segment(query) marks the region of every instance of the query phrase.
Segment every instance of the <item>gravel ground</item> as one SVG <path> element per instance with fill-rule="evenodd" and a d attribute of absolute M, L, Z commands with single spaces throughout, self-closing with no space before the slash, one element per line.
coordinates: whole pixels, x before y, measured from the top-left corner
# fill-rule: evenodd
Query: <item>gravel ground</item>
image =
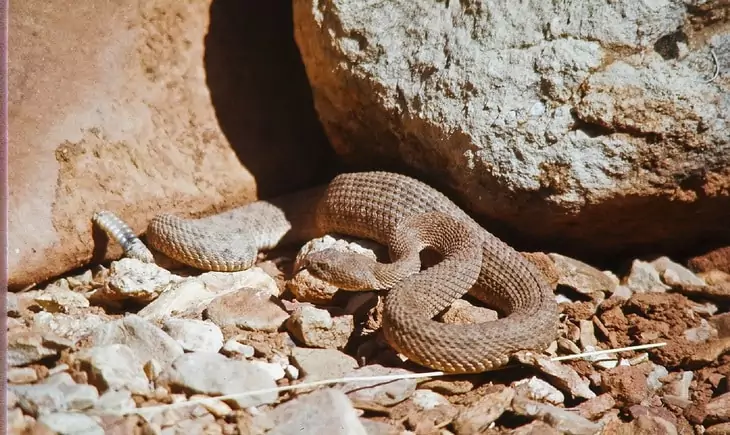
<path fill-rule="evenodd" d="M 561 311 L 561 336 L 544 354 L 521 352 L 507 368 L 479 375 L 439 376 L 398 357 L 379 334 L 381 296 L 373 292 L 340 293 L 303 272 L 288 277 L 297 253 L 284 251 L 272 254 L 249 271 L 229 273 L 202 273 L 184 269 L 171 271 L 127 258 L 54 281 L 42 287 L 8 295 L 9 433 L 118 434 L 310 434 L 555 434 L 730 434 L 730 275 L 715 269 L 696 274 L 665 256 L 648 261 L 635 260 L 627 272 L 614 274 L 557 254 L 526 253 L 554 284 Z M 494 320 L 497 314 L 466 297 L 440 316 L 443 322 L 467 323 Z M 299 255 L 328 246 L 363 250 L 327 237 L 303 247 Z M 555 359 L 585 352 L 654 344 L 652 348 L 616 353 L 599 353 L 573 359 Z M 336 379 L 369 376 L 405 376 L 399 380 L 340 381 Z"/>

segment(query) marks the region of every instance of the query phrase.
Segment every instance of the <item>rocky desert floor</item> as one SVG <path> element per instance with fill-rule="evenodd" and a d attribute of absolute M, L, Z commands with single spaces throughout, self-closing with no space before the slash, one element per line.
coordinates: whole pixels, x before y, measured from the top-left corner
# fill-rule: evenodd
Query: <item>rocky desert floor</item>
<path fill-rule="evenodd" d="M 316 280 L 305 271 L 289 276 L 299 256 L 332 244 L 347 249 L 362 249 L 327 237 L 296 251 L 273 252 L 248 271 L 225 273 L 170 269 L 126 258 L 8 296 L 8 412 L 10 433 L 19 434 L 306 434 L 730 434 L 730 275 L 705 264 L 700 274 L 666 257 L 635 261 L 624 271 L 603 271 L 559 254 L 526 253 L 553 284 L 561 313 L 560 336 L 545 353 L 521 352 L 503 369 L 477 375 L 441 375 L 399 358 L 379 334 L 382 295 L 372 292 L 342 292 Z M 468 323 L 494 320 L 498 314 L 465 297 L 440 316 L 443 322 Z M 637 351 L 599 352 L 635 346 Z"/>

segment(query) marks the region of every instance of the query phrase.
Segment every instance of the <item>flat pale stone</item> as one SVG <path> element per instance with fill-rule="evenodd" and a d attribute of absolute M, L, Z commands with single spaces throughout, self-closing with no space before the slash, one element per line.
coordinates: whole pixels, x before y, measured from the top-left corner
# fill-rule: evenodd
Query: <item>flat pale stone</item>
<path fill-rule="evenodd" d="M 143 364 L 150 360 L 155 359 L 164 366 L 170 363 L 176 358 L 184 353 L 182 347 L 171 337 L 154 324 L 137 315 L 129 314 L 123 318 L 107 323 L 95 331 L 92 336 L 94 346 L 102 346 L 112 344 L 123 344 L 129 347 L 135 355 Z"/>
<path fill-rule="evenodd" d="M 136 394 L 144 394 L 151 391 L 150 383 L 143 369 L 143 364 L 137 357 L 130 347 L 122 344 L 112 344 L 84 349 L 76 355 L 77 359 L 84 362 L 89 366 L 90 380 L 97 380 L 99 384 L 103 385 L 105 390 L 121 390 L 126 389 Z"/>
<path fill-rule="evenodd" d="M 211 322 L 194 319 L 183 319 L 169 318 L 164 321 L 163 326 L 163 330 L 180 344 L 185 351 L 193 351 L 218 352 L 223 346 L 223 335 L 219 327 L 215 324 Z"/>
<path fill-rule="evenodd" d="M 232 360 L 218 353 L 200 352 L 194 352 L 185 354 L 177 358 L 168 369 L 163 372 L 157 380 L 158 385 L 166 385 L 181 387 L 195 392 L 212 396 L 242 393 L 257 390 L 275 388 L 276 384 L 272 376 L 265 370 L 248 361 Z M 236 403 L 239 408 L 244 408 L 274 402 L 278 396 L 278 392 L 269 392 L 233 399 L 229 402 Z"/>

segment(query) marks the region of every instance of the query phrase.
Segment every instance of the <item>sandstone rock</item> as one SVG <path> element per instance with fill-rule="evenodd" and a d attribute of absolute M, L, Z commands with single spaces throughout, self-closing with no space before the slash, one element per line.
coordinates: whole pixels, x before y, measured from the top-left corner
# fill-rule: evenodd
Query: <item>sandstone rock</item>
<path fill-rule="evenodd" d="M 697 276 L 691 271 L 681 265 L 674 262 L 666 256 L 664 256 L 655 260 L 651 263 L 662 277 L 665 283 L 674 286 L 705 286 L 706 282 Z"/>
<path fill-rule="evenodd" d="M 38 422 L 55 432 L 61 434 L 105 435 L 105 432 L 96 419 L 87 415 L 79 413 L 67 413 L 63 412 L 59 413 L 46 414 L 39 417 Z"/>
<path fill-rule="evenodd" d="M 268 374 L 273 380 L 277 381 L 282 379 L 285 377 L 286 373 L 284 369 L 280 364 L 267 362 L 258 360 L 254 360 L 250 362 L 253 366 L 257 367 Z"/>
<path fill-rule="evenodd" d="M 548 255 L 553 261 L 559 276 L 558 284 L 570 287 L 583 294 L 590 295 L 600 292 L 606 292 L 613 293 L 617 285 L 610 277 L 601 271 L 587 264 L 569 257 L 554 253 Z"/>
<path fill-rule="evenodd" d="M 623 407 L 627 407 L 631 405 L 638 404 L 649 396 L 646 374 L 639 367 L 620 366 L 602 373 L 601 385 L 603 390 L 611 394 L 614 398 L 619 406 Z"/>
<path fill-rule="evenodd" d="M 517 352 L 515 356 L 519 362 L 532 366 L 544 373 L 558 388 L 569 393 L 574 397 L 579 397 L 589 399 L 596 397 L 595 393 L 589 388 L 589 382 L 578 374 L 572 367 L 555 361 L 551 361 L 546 357 L 528 352 Z"/>
<path fill-rule="evenodd" d="M 7 374 L 7 379 L 8 383 L 17 384 L 25 384 L 32 383 L 39 379 L 36 370 L 31 367 L 16 367 L 8 369 Z"/>
<path fill-rule="evenodd" d="M 371 381 L 349 382 L 337 386 L 337 388 L 346 393 L 350 399 L 358 403 L 362 403 L 386 407 L 394 405 L 407 399 L 415 392 L 417 384 L 417 380 L 412 378 L 389 381 Z M 388 368 L 376 364 L 362 367 L 345 374 L 344 377 L 359 377 L 382 376 L 412 374 L 408 370 L 393 368 Z"/>
<path fill-rule="evenodd" d="M 730 139 L 726 133 L 730 110 L 727 97 L 728 87 L 722 80 L 707 81 L 715 68 L 708 49 L 726 46 L 727 32 L 719 28 L 693 43 L 679 45 L 671 38 L 694 38 L 688 10 L 680 0 L 647 5 L 585 1 L 576 9 L 545 2 L 516 10 L 510 1 L 476 4 L 396 1 L 376 10 L 354 0 L 339 0 L 326 6 L 309 0 L 294 1 L 295 35 L 315 97 L 315 106 L 334 149 L 349 163 L 372 167 L 387 161 L 438 183 L 481 217 L 499 221 L 531 242 L 540 241 L 574 257 L 592 253 L 610 258 L 612 254 L 651 246 L 686 247 L 703 235 L 727 235 L 724 224 L 730 216 L 728 178 Z M 721 10 L 724 6 L 716 4 L 708 9 Z"/>
<path fill-rule="evenodd" d="M 607 392 L 586 401 L 572 409 L 576 411 L 582 416 L 590 420 L 595 420 L 614 407 L 616 403 L 612 395 Z"/>
<path fill-rule="evenodd" d="M 129 390 L 109 390 L 100 396 L 95 405 L 96 409 L 104 411 L 115 411 L 124 410 L 137 407 Z"/>
<path fill-rule="evenodd" d="M 730 273 L 730 246 L 724 246 L 691 258 L 688 262 L 688 266 L 695 271 L 700 272 L 708 272 L 714 270 L 718 270 L 723 272 Z"/>
<path fill-rule="evenodd" d="M 46 289 L 27 292 L 21 294 L 21 298 L 25 300 L 24 306 L 27 308 L 34 307 L 39 308 L 50 313 L 67 313 L 76 308 L 87 308 L 90 304 L 87 298 L 81 294 L 70 290 L 59 288 L 55 286 L 50 286 Z"/>
<path fill-rule="evenodd" d="M 99 396 L 96 388 L 90 385 L 76 384 L 68 373 L 62 373 L 46 379 L 39 384 L 10 386 L 9 388 L 18 398 L 18 404 L 25 412 L 31 415 L 40 415 L 55 412 L 79 410 L 85 410 L 93 407 Z"/>
<path fill-rule="evenodd" d="M 164 366 L 170 363 L 179 356 L 183 354 L 183 349 L 178 343 L 158 327 L 150 322 L 134 314 L 128 314 L 123 318 L 106 324 L 94 331 L 92 338 L 94 346 L 101 346 L 113 344 L 123 344 L 129 347 L 133 353 L 143 364 L 150 360 L 155 360 Z"/>
<path fill-rule="evenodd" d="M 150 383 L 143 369 L 143 362 L 139 360 L 130 347 L 122 344 L 112 344 L 110 345 L 93 347 L 83 350 L 76 355 L 77 359 L 85 363 L 89 373 L 89 378 L 91 382 L 101 387 L 102 391 L 126 389 L 135 394 L 144 394 L 151 391 Z"/>
<path fill-rule="evenodd" d="M 505 388 L 499 391 L 483 395 L 477 402 L 462 410 L 453 423 L 457 433 L 462 434 L 476 434 L 484 431 L 508 409 L 515 395 L 514 389 L 509 388 Z"/>
<path fill-rule="evenodd" d="M 550 403 L 558 406 L 564 402 L 564 395 L 557 389 L 548 383 L 534 376 L 533 377 L 513 383 L 512 387 L 515 391 L 515 393 L 532 400 Z"/>
<path fill-rule="evenodd" d="M 440 320 L 445 323 L 456 324 L 469 324 L 482 323 L 497 320 L 499 314 L 495 311 L 484 307 L 475 306 L 463 299 L 458 299 L 440 315 Z"/>
<path fill-rule="evenodd" d="M 305 305 L 296 309 L 286 323 L 287 328 L 299 341 L 308 346 L 322 348 L 328 348 L 341 349 L 345 347 L 354 329 L 353 318 L 351 315 L 338 316 L 333 318 L 328 311 Z"/>
<path fill-rule="evenodd" d="M 271 277 L 258 267 L 253 267 L 248 270 L 230 273 L 218 272 L 210 272 L 169 284 L 162 292 L 158 298 L 139 311 L 138 315 L 149 320 L 160 320 L 172 316 L 199 316 L 212 300 L 225 294 L 233 292 L 243 287 L 254 288 L 267 292 L 272 295 L 279 295 L 279 290 L 275 282 Z"/>
<path fill-rule="evenodd" d="M 71 314 L 40 312 L 33 315 L 33 321 L 36 329 L 46 331 L 62 337 L 75 343 L 83 337 L 89 334 L 106 323 L 108 318 L 96 314 L 86 313 L 82 311 L 77 311 Z"/>
<path fill-rule="evenodd" d="M 448 399 L 440 394 L 437 393 L 430 390 L 420 389 L 414 392 L 411 397 L 412 402 L 421 410 L 429 410 L 441 406 L 452 406 Z"/>
<path fill-rule="evenodd" d="M 254 288 L 243 288 L 217 297 L 209 304 L 205 311 L 207 318 L 220 327 L 234 326 L 248 330 L 270 332 L 277 331 L 285 321 L 289 318 L 289 314 L 280 306 L 278 299 L 266 290 L 258 290 Z"/>
<path fill-rule="evenodd" d="M 325 389 L 298 397 L 277 407 L 265 416 L 272 422 L 272 429 L 266 434 L 273 435 L 286 435 L 299 432 L 304 428 L 313 433 L 340 435 L 366 435 L 367 433 L 360 422 L 356 411 L 345 394 L 333 389 Z"/>
<path fill-rule="evenodd" d="M 157 381 L 158 385 L 169 385 L 174 388 L 179 388 L 213 396 L 243 393 L 263 389 L 270 389 L 276 386 L 274 379 L 264 370 L 246 361 L 230 360 L 220 354 L 204 352 L 195 352 L 182 355 L 176 359 Z M 234 403 L 240 408 L 275 402 L 278 396 L 277 392 L 270 392 L 251 395 L 245 395 L 225 402 Z"/>
<path fill-rule="evenodd" d="M 44 358 L 57 355 L 60 351 L 73 345 L 73 343 L 66 339 L 58 336 L 50 332 L 45 332 L 22 328 L 18 328 L 8 332 L 7 337 L 8 346 L 7 353 L 7 363 L 9 367 L 20 366 L 36 362 Z"/>
<path fill-rule="evenodd" d="M 101 290 L 103 297 L 114 300 L 129 299 L 144 303 L 155 299 L 168 283 L 183 279 L 152 263 L 145 263 L 139 260 L 130 258 L 123 258 L 118 261 L 112 262 L 109 273 L 108 286 Z"/>
<path fill-rule="evenodd" d="M 225 354 L 229 356 L 239 356 L 245 358 L 250 358 L 254 356 L 256 350 L 252 346 L 243 344 L 233 339 L 228 339 L 224 344 L 221 350 Z"/>
<path fill-rule="evenodd" d="M 334 349 L 320 349 L 292 348 L 292 363 L 301 370 L 301 374 L 305 377 L 301 380 L 308 382 L 313 382 L 329 378 L 333 378 L 340 377 L 358 367 L 357 361 L 349 355 Z"/>
<path fill-rule="evenodd" d="M 598 433 L 601 429 L 601 425 L 590 421 L 575 413 L 551 405 L 543 404 L 526 399 L 516 395 L 512 402 L 513 409 L 517 414 L 527 416 L 538 418 L 549 424 L 562 433 L 574 435 L 593 435 Z"/>
<path fill-rule="evenodd" d="M 629 288 L 636 293 L 659 292 L 664 292 L 671 288 L 663 283 L 656 268 L 652 264 L 638 260 L 633 260 L 632 267 L 626 283 Z"/>
<path fill-rule="evenodd" d="M 183 319 L 169 318 L 164 321 L 163 326 L 163 330 L 180 344 L 185 351 L 198 351 L 217 352 L 223 347 L 223 334 L 218 326 L 208 321 L 203 321 L 195 319 Z"/>
<path fill-rule="evenodd" d="M 144 1 L 136 5 L 94 0 L 71 10 L 65 1 L 23 1 L 14 7 L 10 41 L 15 54 L 9 77 L 9 103 L 14 109 L 8 120 L 15 141 L 23 146 L 11 147 L 9 158 L 14 169 L 9 178 L 9 285 L 15 288 L 42 281 L 93 260 L 118 256 L 121 250 L 100 237 L 92 241 L 91 215 L 100 208 L 116 211 L 137 231 L 142 231 L 150 218 L 161 210 L 180 213 L 197 213 L 226 208 L 250 201 L 257 194 L 265 197 L 291 191 L 327 178 L 332 152 L 327 147 L 311 103 L 311 94 L 292 35 L 290 5 L 272 5 L 262 9 L 250 4 L 201 2 L 187 4 L 169 0 Z M 87 41 L 81 51 L 75 41 Z"/>

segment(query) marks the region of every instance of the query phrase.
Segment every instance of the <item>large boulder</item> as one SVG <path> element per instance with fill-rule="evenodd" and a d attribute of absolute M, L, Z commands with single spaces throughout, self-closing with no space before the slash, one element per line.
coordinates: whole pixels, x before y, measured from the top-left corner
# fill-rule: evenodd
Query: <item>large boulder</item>
<path fill-rule="evenodd" d="M 567 2 L 459 1 L 398 0 L 382 2 L 347 0 L 294 0 L 295 35 L 313 91 L 319 117 L 334 149 L 346 162 L 368 167 L 395 167 L 436 184 L 502 234 L 510 233 L 552 249 L 580 256 L 596 254 L 606 258 L 632 249 L 634 255 L 651 249 L 672 252 L 707 239 L 730 239 L 730 151 L 730 39 L 725 2 L 597 0 Z"/>
<path fill-rule="evenodd" d="M 92 213 L 103 208 L 118 212 L 139 233 L 151 217 L 162 210 L 186 214 L 223 209 L 255 199 L 300 188 L 329 178 L 325 169 L 332 156 L 312 107 L 310 90 L 292 35 L 290 6 L 282 3 L 250 7 L 246 1 L 182 2 L 171 0 L 143 0 L 135 2 L 84 1 L 73 5 L 61 0 L 28 0 L 13 2 L 10 15 L 9 96 L 10 165 L 9 182 L 9 283 L 12 289 L 39 282 L 90 262 L 120 254 L 118 248 L 107 250 L 100 237 L 92 241 Z"/>

